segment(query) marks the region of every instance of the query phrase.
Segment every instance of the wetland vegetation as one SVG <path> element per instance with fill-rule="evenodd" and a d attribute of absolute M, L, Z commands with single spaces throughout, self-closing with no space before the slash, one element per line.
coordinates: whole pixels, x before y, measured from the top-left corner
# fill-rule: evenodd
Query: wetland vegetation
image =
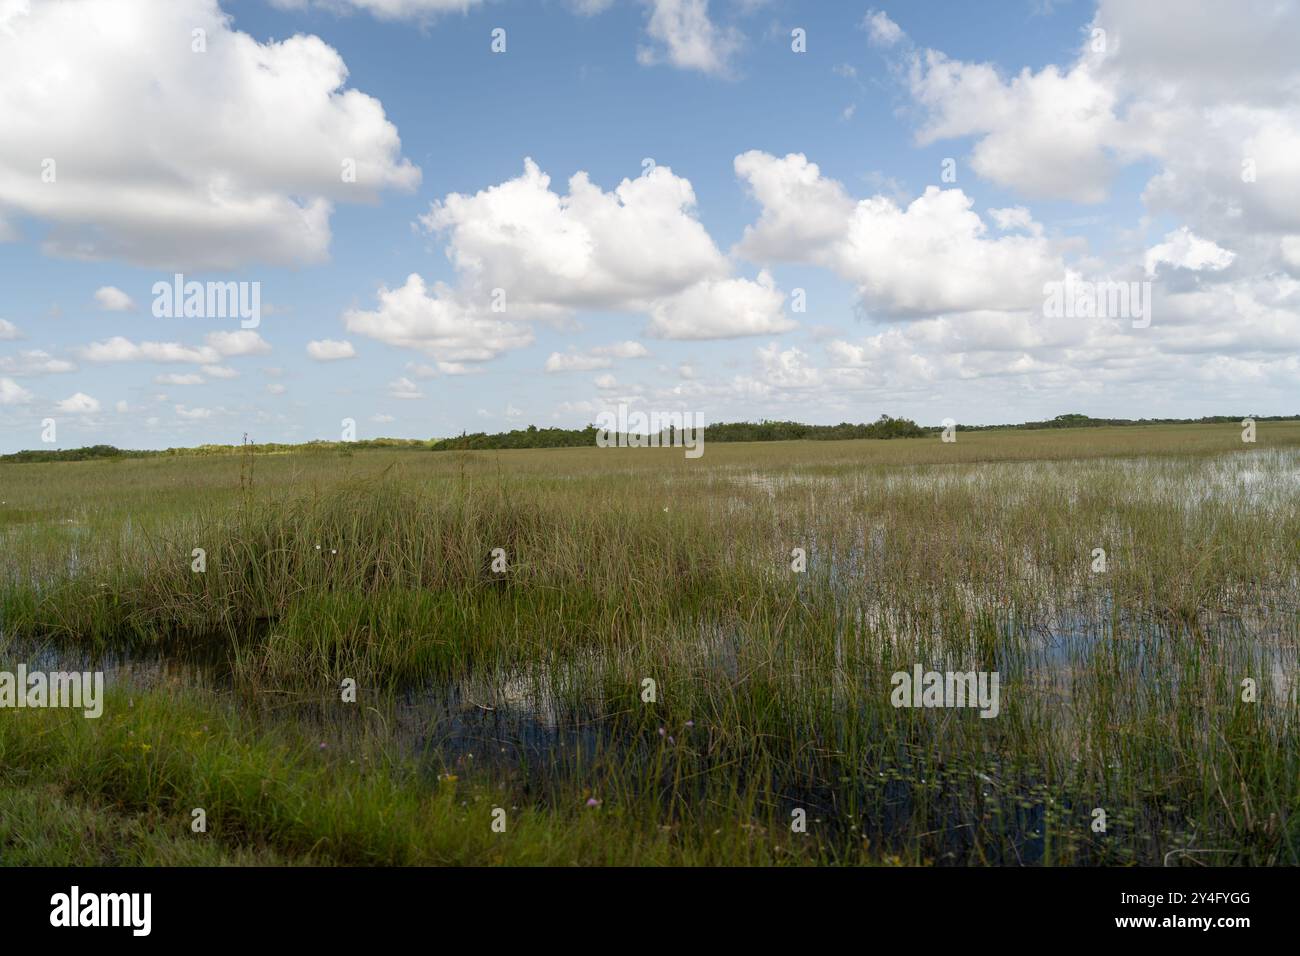
<path fill-rule="evenodd" d="M 102 718 L 57 709 L 0 711 L 0 861 L 13 864 L 495 864 L 918 864 L 922 865 L 1293 864 L 1300 862 L 1300 651 L 1300 421 L 1261 423 L 1253 445 L 1235 423 L 961 432 L 958 438 L 712 444 L 698 461 L 671 449 L 566 448 L 489 451 L 309 448 L 278 453 L 183 455 L 0 465 L 0 668 L 103 669 L 108 689 Z M 972 710 L 895 708 L 890 675 L 917 667 L 998 673 L 1001 707 L 991 720 Z"/>

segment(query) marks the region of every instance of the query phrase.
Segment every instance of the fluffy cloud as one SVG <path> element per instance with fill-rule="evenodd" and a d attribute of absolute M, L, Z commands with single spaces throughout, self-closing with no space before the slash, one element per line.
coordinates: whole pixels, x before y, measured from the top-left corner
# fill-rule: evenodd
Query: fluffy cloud
<path fill-rule="evenodd" d="M 0 101 L 5 103 L 5 135 L 0 140 L 0 212 L 30 216 L 48 223 L 47 252 L 79 258 L 120 258 L 137 264 L 189 270 L 231 268 L 252 261 L 280 264 L 321 261 L 327 256 L 333 202 L 371 200 L 381 188 L 414 188 L 420 171 L 401 158 L 398 135 L 377 99 L 344 87 L 348 72 L 339 54 L 317 37 L 304 35 L 263 43 L 234 30 L 215 0 L 42 0 L 11 15 L 0 37 Z M 343 161 L 355 161 L 356 182 L 344 182 Z M 195 30 L 205 31 L 203 52 L 195 52 Z"/>
<path fill-rule="evenodd" d="M 4 319 L 0 319 L 0 341 L 15 340 L 20 338 L 21 334 L 17 327 L 12 323 Z"/>
<path fill-rule="evenodd" d="M 761 365 L 765 384 L 781 389 L 803 389 L 814 388 L 822 384 L 823 379 L 821 371 L 813 365 L 807 353 L 796 347 L 783 350 L 774 342 L 758 350 L 757 355 Z"/>
<path fill-rule="evenodd" d="M 936 281 L 959 295 L 903 295 L 910 240 L 865 271 L 864 297 L 870 305 L 873 289 L 892 289 L 891 303 L 923 318 L 854 343 L 838 340 L 826 348 L 834 374 L 906 389 L 1005 377 L 1043 392 L 1066 387 L 1087 391 L 1147 388 L 1158 382 L 1255 382 L 1278 390 L 1297 364 L 1295 345 L 1300 329 L 1300 163 L 1300 61 L 1294 54 L 1300 6 L 1245 0 L 1230 18 L 1209 0 L 1131 3 L 1101 0 L 1077 51 L 1064 62 L 1010 74 L 989 63 L 964 62 L 900 41 L 901 74 L 919 110 L 919 143 L 971 138 L 970 165 L 978 176 L 1031 197 L 1096 202 L 1110 197 L 1120 169 L 1142 163 L 1155 169 L 1140 195 L 1147 211 L 1185 223 L 1142 250 L 1138 232 L 1084 269 L 1153 282 L 1154 323 L 1139 335 L 1114 318 L 1045 323 L 1030 294 L 997 297 L 957 278 L 988 253 L 991 279 L 1007 264 L 978 229 L 961 228 L 954 246 L 942 241 Z M 799 203 L 823 205 L 822 223 L 844 202 L 808 169 L 789 171 L 767 161 L 751 179 L 765 211 L 742 247 L 760 258 L 805 245 L 803 257 L 861 281 L 836 243 L 823 244 L 780 222 L 782 211 L 797 220 Z M 1027 210 L 989 210 L 990 219 L 1027 254 L 1025 276 L 1056 272 L 1060 263 Z M 942 219 L 973 225 L 954 205 Z M 935 308 L 929 317 L 907 306 L 922 301 Z M 958 313 L 958 299 L 977 308 Z"/>
<path fill-rule="evenodd" d="M 389 395 L 395 398 L 407 400 L 416 400 L 424 397 L 418 386 L 408 378 L 402 377 L 389 383 Z"/>
<path fill-rule="evenodd" d="M 380 340 L 391 345 L 418 350 L 444 361 L 487 361 L 510 349 L 522 348 L 533 343 L 533 332 L 527 325 L 488 317 L 490 313 L 459 297 L 442 282 L 429 288 L 418 274 L 410 274 L 403 286 L 396 289 L 381 288 L 378 294 L 379 306 L 376 310 L 349 310 L 343 317 L 345 327 L 351 332 Z"/>
<path fill-rule="evenodd" d="M 671 339 L 718 339 L 778 333 L 795 328 L 796 324 L 783 313 L 785 295 L 778 289 L 769 273 L 763 270 L 755 281 L 740 279 L 707 280 L 689 287 L 677 295 L 660 300 L 651 306 L 648 333 L 655 337 Z"/>
<path fill-rule="evenodd" d="M 745 257 L 758 261 L 787 260 L 805 254 L 807 250 L 823 250 L 842 240 L 855 207 L 854 201 L 838 181 L 824 177 L 816 163 L 809 162 L 803 154 L 790 154 L 780 159 L 757 149 L 736 157 L 733 164 L 737 176 L 744 180 L 761 207 L 759 223 L 746 228 L 739 250 Z"/>
<path fill-rule="evenodd" d="M 901 28 L 884 12 L 871 10 L 863 20 L 863 28 L 867 30 L 873 45 L 881 47 L 891 47 L 903 40 L 905 35 Z"/>
<path fill-rule="evenodd" d="M 220 331 L 207 334 L 205 342 L 222 357 L 237 357 L 269 353 L 272 347 L 255 331 L 242 329 L 234 331 Z"/>
<path fill-rule="evenodd" d="M 477 374 L 483 371 L 482 367 L 459 362 L 438 361 L 433 365 L 411 362 L 404 367 L 413 374 L 420 378 L 430 378 L 440 375 L 458 376 L 463 375 Z"/>
<path fill-rule="evenodd" d="M 757 281 L 730 277 L 731 265 L 694 214 L 695 196 L 690 182 L 659 166 L 636 179 L 624 179 L 613 191 L 604 192 L 581 171 L 570 178 L 566 196 L 552 190 L 548 176 L 529 158 L 521 176 L 470 196 L 453 194 L 434 204 L 421 221 L 426 229 L 447 237 L 448 254 L 463 279 L 461 296 L 486 303 L 501 289 L 510 312 L 521 317 L 558 316 L 580 308 L 651 314 L 651 334 L 679 338 L 718 338 L 785 331 L 793 325 L 779 314 L 781 295 L 766 276 Z M 720 310 L 704 316 L 698 311 L 707 304 Z"/>
<path fill-rule="evenodd" d="M 203 376 L 193 373 L 168 373 L 159 375 L 154 378 L 154 383 L 160 385 L 187 386 L 203 384 L 204 380 Z"/>
<path fill-rule="evenodd" d="M 643 344 L 635 341 L 625 341 L 610 345 L 594 347 L 585 352 L 551 353 L 545 365 L 545 372 L 587 371 L 613 367 L 615 359 L 631 359 L 648 357 L 650 353 Z"/>
<path fill-rule="evenodd" d="M 755 260 L 810 262 L 830 269 L 856 284 L 866 307 L 887 315 L 922 316 L 942 312 L 1025 309 L 1041 305 L 1044 283 L 1064 276 L 1065 264 L 1029 217 L 998 210 L 1001 227 L 1018 226 L 1028 232 L 991 237 L 972 200 L 961 190 L 930 187 L 904 209 L 884 195 L 853 202 L 840 184 L 822 176 L 818 168 L 799 153 L 780 158 L 756 151 L 737 157 L 735 167 L 763 208 L 757 223 L 746 229 L 737 251 Z"/>
<path fill-rule="evenodd" d="M 1263 0 L 1243 0 L 1229 17 L 1214 0 L 1150 0 L 1139 5 L 1118 0 L 1100 0 L 1086 39 L 1071 62 L 1005 78 L 994 65 L 956 61 L 935 50 L 909 51 L 909 91 L 925 113 L 918 135 L 921 142 L 974 136 L 971 164 L 978 175 L 1029 196 L 1095 202 L 1105 198 L 1118 166 L 1152 160 L 1158 167 L 1143 196 L 1150 208 L 1187 219 L 1198 232 L 1212 236 L 1294 231 L 1300 227 L 1300 165 L 1293 160 L 1300 148 L 1300 63 L 1294 52 L 1300 32 L 1300 6 Z"/>
<path fill-rule="evenodd" d="M 80 357 L 89 362 L 115 362 L 144 361 L 164 363 L 213 363 L 221 357 L 214 348 L 206 347 L 191 347 L 176 343 L 150 342 L 136 343 L 122 336 L 116 336 L 105 341 L 93 343 L 80 350 Z"/>
<path fill-rule="evenodd" d="M 0 356 L 0 372 L 20 376 L 36 376 L 71 372 L 76 370 L 76 365 L 68 361 L 56 358 L 44 350 L 24 350 L 15 355 Z"/>
<path fill-rule="evenodd" d="M 105 286 L 98 289 L 94 295 L 95 301 L 101 310 L 118 312 L 132 310 L 135 306 L 133 300 L 122 290 L 112 286 Z"/>
<path fill-rule="evenodd" d="M 57 408 L 60 412 L 74 414 L 92 414 L 100 411 L 100 404 L 98 400 L 84 393 L 78 392 L 57 403 Z"/>
<path fill-rule="evenodd" d="M 13 405 L 29 403 L 33 398 L 32 393 L 22 387 L 10 377 L 0 377 L 0 405 Z"/>
<path fill-rule="evenodd" d="M 725 75 L 731 72 L 732 60 L 742 43 L 739 33 L 733 29 L 720 27 L 709 18 L 708 0 L 649 0 L 650 8 L 647 31 L 654 44 L 638 48 L 638 60 L 647 66 L 665 61 L 678 68 L 695 70 L 709 74 Z"/>
<path fill-rule="evenodd" d="M 1185 226 L 1166 235 L 1165 241 L 1147 250 L 1145 258 L 1145 270 L 1148 276 L 1156 274 L 1159 264 L 1166 263 L 1178 268 L 1198 271 L 1203 269 L 1218 270 L 1226 268 L 1235 259 L 1235 254 L 1193 234 Z"/>
<path fill-rule="evenodd" d="M 144 361 L 158 363 L 190 363 L 204 365 L 214 365 L 224 358 L 267 353 L 271 347 L 256 332 L 248 329 L 230 332 L 215 332 L 208 335 L 203 346 L 187 346 L 173 342 L 134 342 L 122 336 L 116 336 L 102 342 L 93 343 L 79 350 L 80 357 L 87 361 L 101 363 Z"/>
<path fill-rule="evenodd" d="M 955 61 L 930 49 L 912 59 L 910 81 L 912 96 L 930 112 L 917 136 L 922 145 L 954 137 L 979 136 L 970 158 L 977 175 L 1033 198 L 1063 198 L 1092 203 L 1104 199 L 1115 170 L 1107 145 L 1119 141 L 1119 126 L 1113 114 L 1115 95 L 1108 85 L 1099 80 L 1086 60 L 1064 74 L 1053 65 L 1035 73 L 1027 69 L 1005 82 L 993 66 Z"/>
<path fill-rule="evenodd" d="M 333 361 L 354 358 L 357 353 L 351 343 L 345 340 L 331 340 L 327 339 L 311 341 L 307 344 L 306 349 L 308 356 L 317 361 Z"/>
<path fill-rule="evenodd" d="M 1154 325 L 1162 351 L 1198 356 L 1215 353 L 1243 358 L 1263 359 L 1288 354 L 1295 356 L 1300 338 L 1300 281 L 1282 274 L 1243 277 L 1223 282 L 1197 284 L 1186 289 L 1171 290 L 1160 305 Z"/>
<path fill-rule="evenodd" d="M 1102 317 L 1081 321 L 1048 320 L 1039 311 L 966 313 L 893 325 L 856 342 L 837 338 L 826 343 L 822 386 L 829 392 L 857 391 L 920 396 L 942 390 L 952 394 L 976 395 L 954 390 L 987 381 L 988 385 L 1052 404 L 1074 399 L 1070 396 L 1114 394 L 1128 397 L 1161 384 L 1169 390 L 1187 382 L 1216 382 L 1239 385 L 1251 380 L 1283 394 L 1298 364 L 1294 343 L 1300 340 L 1300 282 L 1281 276 L 1193 286 L 1183 291 L 1165 290 L 1158 297 L 1151 327 L 1135 331 L 1125 319 Z"/>
<path fill-rule="evenodd" d="M 529 158 L 521 176 L 469 196 L 454 193 L 434 205 L 420 221 L 431 231 L 448 236 L 448 254 L 460 272 L 482 290 L 505 289 L 512 309 L 516 303 L 566 308 L 615 308 L 677 291 L 696 281 L 725 274 L 728 264 L 700 222 L 692 214 L 696 199 L 690 182 L 659 166 L 637 179 L 624 179 L 613 192 L 604 192 L 582 171 L 569 178 L 567 196 L 550 190 L 551 179 Z"/>
<path fill-rule="evenodd" d="M 576 371 L 587 371 L 610 368 L 614 363 L 610 357 L 579 353 L 566 353 L 552 352 L 548 358 L 544 367 L 546 372 L 550 373 Z"/>
<path fill-rule="evenodd" d="M 649 350 L 640 342 L 629 340 L 609 345 L 596 347 L 592 349 L 593 354 L 610 356 L 614 358 L 625 359 L 645 358 L 650 355 Z"/>

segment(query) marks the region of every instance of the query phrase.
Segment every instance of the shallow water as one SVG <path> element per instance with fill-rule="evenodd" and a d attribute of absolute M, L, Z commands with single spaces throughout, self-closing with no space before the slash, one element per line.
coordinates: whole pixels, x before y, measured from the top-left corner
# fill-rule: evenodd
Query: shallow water
<path fill-rule="evenodd" d="M 1296 710 L 1300 688 L 1300 618 L 1295 591 L 1273 593 L 1267 605 L 1245 603 L 1233 613 L 1204 614 L 1195 630 L 1149 613 L 1116 612 L 1104 586 L 1058 587 L 1028 549 L 1008 551 L 1009 574 L 1033 601 L 1006 603 L 995 591 L 1003 582 L 954 582 L 941 597 L 970 620 L 987 625 L 994 638 L 944 629 L 938 618 L 917 622 L 870 579 L 869 570 L 909 542 L 891 538 L 887 523 L 856 512 L 850 541 L 825 540 L 812 531 L 777 545 L 805 547 L 812 573 L 796 579 L 804 599 L 826 598 L 839 614 L 829 668 L 801 670 L 793 659 L 788 687 L 818 690 L 817 681 L 831 684 L 831 726 L 814 728 L 815 744 L 828 749 L 854 717 L 873 712 L 863 695 L 889 695 L 881 674 L 856 673 L 854 662 L 886 649 L 893 661 L 941 670 L 997 670 L 1005 699 L 1043 715 L 1040 725 L 1075 756 L 1080 729 L 1075 703 L 1089 696 L 1100 676 L 1117 672 L 1120 691 L 1138 687 L 1152 699 L 1121 700 L 1115 705 L 1129 713 L 1181 698 L 1212 700 L 1247 676 L 1260 682 L 1260 705 L 1273 713 Z M 109 687 L 143 690 L 204 687 L 228 697 L 232 707 L 311 729 L 329 749 L 361 758 L 373 744 L 414 761 L 429 776 L 474 768 L 522 782 L 529 792 L 545 794 L 549 781 L 580 775 L 603 754 L 638 767 L 659 742 L 628 732 L 598 693 L 604 673 L 619 673 L 618 649 L 513 668 L 481 668 L 448 681 L 407 690 L 353 709 L 338 707 L 336 698 L 289 696 L 258 699 L 256 689 L 238 687 L 224 647 L 196 642 L 201 651 L 154 648 L 98 655 L 52 643 L 0 650 L 0 670 L 19 660 L 38 670 L 103 670 Z M 735 513 L 798 500 L 812 512 L 848 512 L 857 495 L 885 490 L 943 495 L 997 481 L 1012 499 L 1027 501 L 1048 486 L 1073 504 L 1092 482 L 1127 474 L 1132 481 L 1118 483 L 1117 504 L 1176 504 L 1182 508 L 1269 509 L 1300 495 L 1300 449 L 1246 452 L 1192 463 L 1185 460 L 1004 462 L 872 471 L 843 477 L 737 469 L 709 481 L 725 489 L 721 507 Z M 958 795 L 973 786 L 1005 799 L 1012 834 L 1001 862 L 1031 862 L 1041 854 L 1047 795 L 1035 768 L 1004 768 L 986 753 L 974 752 L 959 766 L 935 767 L 931 755 L 900 748 L 888 765 L 849 768 L 840 779 L 816 778 L 801 766 L 773 779 L 772 801 L 781 806 L 801 805 L 884 843 L 920 802 L 953 827 L 940 841 L 946 861 L 960 861 L 970 847 Z M 742 679 L 749 636 L 732 621 L 700 621 L 680 634 L 675 663 L 694 676 L 733 685 Z M 84 528 L 68 526 L 68 572 L 78 574 Z M 854 806 L 874 806 L 873 818 L 854 817 Z M 1195 675 L 1178 671 L 1185 661 L 1196 662 Z"/>

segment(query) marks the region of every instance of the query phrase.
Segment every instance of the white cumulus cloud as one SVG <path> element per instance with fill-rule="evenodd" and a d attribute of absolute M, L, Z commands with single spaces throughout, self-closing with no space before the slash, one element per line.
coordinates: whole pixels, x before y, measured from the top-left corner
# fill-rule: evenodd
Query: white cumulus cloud
<path fill-rule="evenodd" d="M 1178 268 L 1193 270 L 1219 270 L 1225 268 L 1233 262 L 1235 254 L 1211 241 L 1197 237 L 1187 227 L 1182 227 L 1165 236 L 1164 242 L 1150 248 L 1145 255 L 1145 270 L 1148 276 L 1155 275 L 1160 264 L 1165 263 Z"/>
<path fill-rule="evenodd" d="M 98 412 L 101 406 L 98 400 L 82 392 L 78 392 L 57 403 L 58 410 L 65 413 L 76 414 L 92 414 Z"/>
<path fill-rule="evenodd" d="M 342 319 L 349 332 L 373 338 L 391 345 L 419 350 L 443 361 L 487 361 L 508 350 L 525 347 L 534 341 L 530 326 L 489 317 L 491 313 L 459 298 L 455 292 L 442 282 L 428 288 L 420 275 L 412 273 L 398 289 L 381 288 L 378 294 L 379 304 L 375 310 L 348 310 Z"/>
<path fill-rule="evenodd" d="M 487 303 L 500 290 L 510 313 L 525 318 L 562 316 L 580 308 L 637 313 L 651 316 L 650 335 L 675 338 L 717 338 L 776 333 L 794 326 L 779 313 L 781 294 L 768 276 L 753 280 L 732 277 L 732 266 L 695 215 L 696 198 L 691 182 L 658 165 L 636 179 L 626 179 L 608 193 L 592 183 L 584 171 L 570 177 L 567 195 L 552 190 L 550 178 L 529 158 L 521 176 L 471 195 L 453 194 L 434 204 L 421 221 L 425 228 L 447 238 L 448 254 L 461 276 L 460 298 Z"/>
<path fill-rule="evenodd" d="M 734 28 L 722 28 L 710 18 L 708 0 L 649 0 L 650 8 L 646 31 L 654 43 L 638 48 L 638 60 L 645 65 L 666 62 L 678 68 L 694 70 L 708 74 L 725 75 L 731 72 L 733 58 L 742 45 L 742 37 Z"/>
<path fill-rule="evenodd" d="M 416 383 L 405 377 L 401 377 L 389 383 L 389 395 L 395 398 L 407 400 L 415 400 L 423 398 L 423 394 Z"/>
<path fill-rule="evenodd" d="M 868 31 L 872 44 L 881 47 L 891 47 L 904 39 L 905 33 L 885 12 L 873 10 L 868 13 L 863 22 L 863 27 Z"/>
<path fill-rule="evenodd" d="M 24 350 L 15 355 L 0 356 L 0 372 L 20 376 L 36 376 L 71 372 L 76 370 L 76 365 L 66 360 L 57 358 L 45 350 Z"/>
<path fill-rule="evenodd" d="M 188 269 L 232 268 L 251 261 L 283 264 L 320 262 L 327 257 L 333 203 L 370 200 L 383 188 L 414 188 L 420 171 L 400 156 L 399 135 L 377 99 L 345 86 L 348 71 L 339 53 L 317 37 L 303 34 L 262 42 L 235 30 L 216 0 L 66 0 L 36 3 L 10 17 L 0 36 L 0 102 L 4 103 L 4 136 L 0 138 L 0 207 L 48 223 L 47 252 L 83 259 L 117 258 L 137 264 Z M 344 182 L 343 162 L 355 162 L 356 182 Z"/>
<path fill-rule="evenodd" d="M 134 342 L 123 336 L 116 336 L 101 342 L 93 343 L 80 349 L 78 353 L 83 360 L 99 363 L 129 362 L 184 363 L 215 365 L 223 358 L 266 353 L 270 351 L 270 345 L 251 329 L 238 331 L 209 333 L 203 346 L 189 346 L 174 342 Z"/>
<path fill-rule="evenodd" d="M 98 289 L 94 295 L 95 300 L 100 309 L 114 312 L 129 311 L 135 308 L 135 304 L 128 294 L 118 288 L 111 286 L 105 286 Z"/>
<path fill-rule="evenodd" d="M 354 358 L 357 354 L 352 344 L 345 340 L 334 340 L 326 339 L 310 341 L 307 345 L 306 349 L 308 356 L 317 361 L 333 361 Z"/>
<path fill-rule="evenodd" d="M 828 179 L 800 153 L 781 158 L 754 151 L 736 158 L 735 167 L 763 208 L 757 223 L 746 229 L 737 251 L 759 261 L 808 262 L 828 268 L 856 285 L 866 307 L 887 314 L 916 317 L 942 312 L 1021 309 L 1041 305 L 1043 283 L 1064 276 L 1064 263 L 1030 218 L 999 211 L 1000 224 L 1019 226 L 1029 231 L 993 237 L 963 190 L 931 187 L 904 208 L 885 195 L 852 201 L 840 183 Z"/>
<path fill-rule="evenodd" d="M 203 376 L 195 373 L 168 373 L 155 376 L 154 383 L 161 385 L 186 386 L 203 384 L 204 380 Z"/>
<path fill-rule="evenodd" d="M 33 397 L 32 393 L 21 386 L 14 379 L 7 377 L 0 377 L 0 405 L 10 405 L 25 404 L 31 401 Z"/>

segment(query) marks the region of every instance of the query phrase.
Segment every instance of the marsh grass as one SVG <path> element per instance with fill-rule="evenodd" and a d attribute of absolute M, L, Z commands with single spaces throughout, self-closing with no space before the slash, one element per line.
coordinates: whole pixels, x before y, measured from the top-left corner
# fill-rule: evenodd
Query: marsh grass
<path fill-rule="evenodd" d="M 236 457 L 4 466 L 0 610 L 12 660 L 42 641 L 65 653 L 225 657 L 220 681 L 132 688 L 99 723 L 47 711 L 0 720 L 0 795 L 33 816 L 32 788 L 53 788 L 81 814 L 112 813 L 103 826 L 133 828 L 135 853 L 167 860 L 187 804 L 207 806 L 223 859 L 342 863 L 509 862 L 665 863 L 874 862 L 998 864 L 1298 862 L 1300 781 L 1296 692 L 1300 548 L 1300 423 L 1277 423 L 1247 447 L 1231 425 L 964 434 L 954 446 L 928 440 L 719 445 L 691 463 L 669 450 L 577 449 L 438 454 L 380 452 L 259 456 L 251 491 Z M 914 666 L 1001 673 L 1001 713 L 991 720 L 969 710 L 893 709 L 889 675 Z M 492 802 L 512 808 L 510 837 L 489 831 Z M 148 759 L 121 738 L 128 726 L 159 740 Z M 808 834 L 790 833 L 792 809 L 807 809 Z M 342 679 L 358 681 L 359 704 L 340 702 Z M 808 573 L 789 571 L 794 547 L 807 549 Z M 191 549 L 206 549 L 207 573 L 191 572 Z M 493 573 L 491 549 L 505 549 L 510 570 Z M 1258 682 L 1258 703 L 1240 700 L 1245 677 Z M 1090 830 L 1094 807 L 1107 810 L 1107 832 Z M 1106 549 L 1107 572 L 1090 571 L 1096 547 Z M 61 826 L 47 822 L 51 853 L 59 853 Z M 656 681 L 657 702 L 641 701 L 646 678 Z"/>

